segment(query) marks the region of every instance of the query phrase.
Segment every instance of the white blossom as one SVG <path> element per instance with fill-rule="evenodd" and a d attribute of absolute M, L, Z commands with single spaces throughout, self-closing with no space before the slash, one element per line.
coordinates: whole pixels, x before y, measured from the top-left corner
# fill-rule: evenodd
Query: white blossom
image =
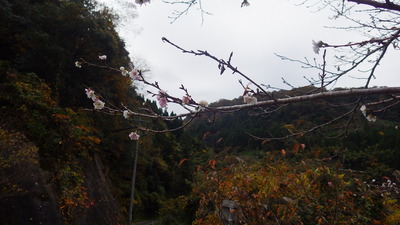
<path fill-rule="evenodd" d="M 256 104 L 257 102 L 257 98 L 253 96 L 250 96 L 246 95 L 244 96 L 243 97 L 244 103 L 249 104 Z"/>
<path fill-rule="evenodd" d="M 366 116 L 366 119 L 370 122 L 376 122 L 377 117 L 373 115 L 369 114 L 371 115 Z"/>
<path fill-rule="evenodd" d="M 107 56 L 105 55 L 100 55 L 102 56 L 98 56 L 100 60 L 107 60 Z"/>
<path fill-rule="evenodd" d="M 76 61 L 75 64 L 76 67 L 81 68 L 82 66 L 81 65 L 82 63 L 78 61 Z"/>
<path fill-rule="evenodd" d="M 105 104 L 104 102 L 98 99 L 95 101 L 94 100 L 93 106 L 94 104 L 94 109 L 99 110 L 103 109 Z"/>
<path fill-rule="evenodd" d="M 120 69 L 121 73 L 123 76 L 127 76 L 129 72 L 130 71 L 128 71 L 123 67 L 121 65 Z"/>
<path fill-rule="evenodd" d="M 203 107 L 204 107 L 208 106 L 208 102 L 204 100 L 201 100 L 198 104 Z"/>
<path fill-rule="evenodd" d="M 129 75 L 132 80 L 138 80 L 140 79 L 139 72 L 137 69 L 133 69 L 133 70 L 129 72 Z"/>
<path fill-rule="evenodd" d="M 126 120 L 127 119 L 131 116 L 131 113 L 128 111 L 130 110 L 124 110 L 123 112 L 123 116 Z"/>
<path fill-rule="evenodd" d="M 377 117 L 371 114 L 367 115 L 367 109 L 365 105 L 362 105 L 360 108 L 360 110 L 366 119 L 370 122 L 376 122 Z"/>
<path fill-rule="evenodd" d="M 92 99 L 94 101 L 98 98 L 95 94 L 95 92 L 90 88 L 86 88 L 88 89 L 85 89 L 86 94 L 88 98 Z"/>
<path fill-rule="evenodd" d="M 362 105 L 360 108 L 360 110 L 365 117 L 366 115 L 366 113 L 367 109 L 365 105 Z"/>

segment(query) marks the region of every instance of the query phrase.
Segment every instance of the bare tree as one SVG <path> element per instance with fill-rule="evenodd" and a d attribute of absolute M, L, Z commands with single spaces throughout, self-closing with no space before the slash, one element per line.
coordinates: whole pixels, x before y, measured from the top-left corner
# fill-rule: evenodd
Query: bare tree
<path fill-rule="evenodd" d="M 377 119 L 376 114 L 400 103 L 400 86 L 390 87 L 370 87 L 371 80 L 378 76 L 377 69 L 389 51 L 395 51 L 399 49 L 400 26 L 400 6 L 397 2 L 365 0 L 305 0 L 302 4 L 320 9 L 330 8 L 336 17 L 343 17 L 351 21 L 353 25 L 346 27 L 335 27 L 339 29 L 355 30 L 364 35 L 365 39 L 352 42 L 335 44 L 327 43 L 322 40 L 312 42 L 313 51 L 318 54 L 322 51 L 319 59 L 308 60 L 310 59 L 299 60 L 277 55 L 281 59 L 300 63 L 305 69 L 310 68 L 318 71 L 317 75 L 311 78 L 305 77 L 314 88 L 311 92 L 301 94 L 288 97 L 275 97 L 268 91 L 268 85 L 254 82 L 251 77 L 231 63 L 233 56 L 233 52 L 225 59 L 216 56 L 205 50 L 188 50 L 163 37 L 164 42 L 187 54 L 206 57 L 217 63 L 221 75 L 228 71 L 238 75 L 238 80 L 244 91 L 243 96 L 244 104 L 229 106 L 212 107 L 205 102 L 194 99 L 183 84 L 180 88 L 183 93 L 183 98 L 170 95 L 162 88 L 158 82 L 151 82 L 146 79 L 142 71 L 134 67 L 127 69 L 122 67 L 118 69 L 81 60 L 77 62 L 79 66 L 83 64 L 110 69 L 130 78 L 135 82 L 140 82 L 149 88 L 147 92 L 158 99 L 160 107 L 164 107 L 168 104 L 178 104 L 188 112 L 172 116 L 160 115 L 152 111 L 150 107 L 145 107 L 135 110 L 127 108 L 123 105 L 117 107 L 102 103 L 96 109 L 105 113 L 122 115 L 126 118 L 143 117 L 166 120 L 172 120 L 186 117 L 184 125 L 171 130 L 181 129 L 191 122 L 197 117 L 205 113 L 223 113 L 246 109 L 256 109 L 271 106 L 284 106 L 293 103 L 349 96 L 358 96 L 358 100 L 351 103 L 352 107 L 344 114 L 328 122 L 317 125 L 301 134 L 307 133 L 341 120 L 346 120 L 349 125 L 356 114 L 360 110 L 367 120 L 373 122 Z M 357 74 L 358 78 L 366 80 L 363 88 L 352 88 L 339 91 L 332 90 L 337 81 L 352 74 Z M 174 21 L 186 13 L 197 3 L 202 14 L 206 12 L 201 5 L 201 0 L 192 0 L 188 1 L 167 1 L 165 3 L 187 5 L 184 10 L 175 14 Z M 147 127 L 142 127 L 132 123 L 132 129 L 150 132 L 168 132 L 172 129 L 157 130 Z M 364 97 L 369 95 L 381 95 L 387 97 L 377 102 L 371 101 Z M 327 63 L 327 51 L 332 52 L 334 62 Z M 90 92 L 95 103 L 101 99 L 98 94 Z M 250 6 L 250 2 L 244 0 L 240 6 Z M 251 84 L 254 89 L 242 83 L 242 79 Z M 293 133 L 281 138 L 298 135 L 298 133 Z M 360 14 L 369 16 L 356 17 Z"/>

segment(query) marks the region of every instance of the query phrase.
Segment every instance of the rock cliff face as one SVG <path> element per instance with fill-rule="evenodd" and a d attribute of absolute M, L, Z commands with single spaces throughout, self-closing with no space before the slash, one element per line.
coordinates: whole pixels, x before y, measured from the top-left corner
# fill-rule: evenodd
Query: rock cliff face
<path fill-rule="evenodd" d="M 74 208 L 69 216 L 65 214 L 60 203 L 60 189 L 54 181 L 54 177 L 58 175 L 56 171 L 45 171 L 41 169 L 38 160 L 38 151 L 34 144 L 28 141 L 25 136 L 19 133 L 8 131 L 0 127 L 0 148 L 1 152 L 0 159 L 0 188 L 2 191 L 0 195 L 0 224 L 18 225 L 37 224 L 47 225 L 74 224 L 78 225 L 101 224 L 107 225 L 118 224 L 119 216 L 118 205 L 111 192 L 111 185 L 103 171 L 103 167 L 99 158 L 95 155 L 91 158 L 84 159 L 80 162 L 84 167 L 84 183 L 87 188 L 88 195 L 93 203 L 87 207 Z"/>
<path fill-rule="evenodd" d="M 89 195 L 93 200 L 93 205 L 84 211 L 83 215 L 75 215 L 73 219 L 73 224 L 79 225 L 96 224 L 102 224 L 107 225 L 120 224 L 119 218 L 120 218 L 117 201 L 112 194 L 111 189 L 112 184 L 110 182 L 103 171 L 103 167 L 99 157 L 96 155 L 94 155 L 93 159 L 87 162 L 85 170 L 85 182 L 88 189 Z"/>
<path fill-rule="evenodd" d="M 36 224 L 52 224 L 56 225 L 63 224 L 62 216 L 61 216 L 54 191 L 49 185 L 45 183 L 43 171 L 38 170 L 36 173 L 32 173 L 28 180 L 26 180 L 26 185 L 32 187 L 27 191 L 20 195 L 11 196 L 0 200 L 0 219 L 3 224 L 17 225 Z M 18 170 L 14 171 L 18 173 Z"/>
<path fill-rule="evenodd" d="M 51 174 L 45 172 L 40 168 L 39 159 L 38 148 L 21 133 L 13 131 L 3 122 L 0 128 L 0 188 L 2 191 L 0 197 L 0 218 L 1 224 L 19 224 L 64 224 L 58 209 L 56 193 L 54 187 L 48 181 Z"/>

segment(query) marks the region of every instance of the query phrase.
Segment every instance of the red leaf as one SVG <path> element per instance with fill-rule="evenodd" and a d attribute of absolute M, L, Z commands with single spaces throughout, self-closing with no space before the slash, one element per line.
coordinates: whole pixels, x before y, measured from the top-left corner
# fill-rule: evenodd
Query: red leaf
<path fill-rule="evenodd" d="M 185 158 L 181 160 L 178 165 L 180 167 L 182 163 L 188 160 L 189 159 Z"/>
<path fill-rule="evenodd" d="M 209 161 L 208 165 L 211 166 L 212 169 L 215 169 L 215 164 L 216 166 L 217 161 L 212 159 L 212 160 Z"/>
<path fill-rule="evenodd" d="M 304 121 L 305 120 L 298 120 L 297 122 L 297 126 L 301 125 Z"/>

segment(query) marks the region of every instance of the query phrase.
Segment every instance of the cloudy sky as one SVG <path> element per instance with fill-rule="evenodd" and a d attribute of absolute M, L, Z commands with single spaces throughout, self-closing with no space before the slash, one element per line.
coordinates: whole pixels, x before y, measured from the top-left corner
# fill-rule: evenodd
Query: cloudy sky
<path fill-rule="evenodd" d="M 184 54 L 177 49 L 161 41 L 162 36 L 187 50 L 206 50 L 217 57 L 227 60 L 230 52 L 234 53 L 232 63 L 241 71 L 259 83 L 285 89 L 290 88 L 282 82 L 282 78 L 294 86 L 303 86 L 308 84 L 307 80 L 302 77 L 317 77 L 317 71 L 303 69 L 300 65 L 293 62 L 279 60 L 275 53 L 296 59 L 302 59 L 306 58 L 321 60 L 321 56 L 315 54 L 312 50 L 312 40 L 322 40 L 327 43 L 340 44 L 362 39 L 354 33 L 346 31 L 326 28 L 326 26 L 342 26 L 347 22 L 340 19 L 332 20 L 333 13 L 328 10 L 319 11 L 315 8 L 309 8 L 303 5 L 295 5 L 300 1 L 290 0 L 278 0 L 274 1 L 258 0 L 249 0 L 251 6 L 240 8 L 241 0 L 203 0 L 202 8 L 212 15 L 204 15 L 203 20 L 198 5 L 193 6 L 189 12 L 171 24 L 174 10 L 181 10 L 181 6 L 174 4 L 168 4 L 160 0 L 154 0 L 145 5 L 135 5 L 133 0 L 98 0 L 112 7 L 121 17 L 119 30 L 135 63 L 141 67 L 145 64 L 151 70 L 146 75 L 150 81 L 158 81 L 161 87 L 170 94 L 180 98 L 184 93 L 178 88 L 182 83 L 196 101 L 204 100 L 212 102 L 222 99 L 230 99 L 235 98 L 242 94 L 243 90 L 238 81 L 240 77 L 227 71 L 221 76 L 217 67 L 217 63 L 206 57 Z M 393 85 L 393 80 L 388 76 L 394 73 L 390 71 L 385 72 L 375 80 L 370 85 Z M 336 86 L 347 87 L 358 87 L 364 84 L 364 80 L 345 78 Z M 168 109 L 177 112 L 184 112 L 170 105 Z"/>

